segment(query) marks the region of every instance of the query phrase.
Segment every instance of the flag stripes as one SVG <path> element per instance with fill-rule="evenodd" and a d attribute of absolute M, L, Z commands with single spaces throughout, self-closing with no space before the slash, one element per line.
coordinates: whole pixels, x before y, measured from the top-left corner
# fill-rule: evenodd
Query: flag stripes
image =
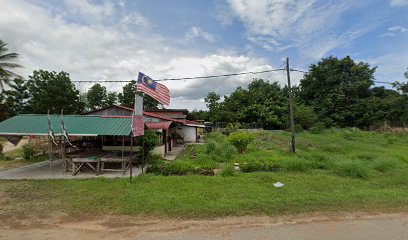
<path fill-rule="evenodd" d="M 156 82 L 149 77 L 140 72 L 139 73 L 137 90 L 143 92 L 147 94 L 161 103 L 168 106 L 170 103 L 170 93 L 168 88 L 164 85 Z"/>

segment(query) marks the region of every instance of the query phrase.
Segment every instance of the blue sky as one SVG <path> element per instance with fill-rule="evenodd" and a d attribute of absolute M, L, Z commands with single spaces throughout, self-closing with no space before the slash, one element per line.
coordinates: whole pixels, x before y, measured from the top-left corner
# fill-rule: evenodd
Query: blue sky
<path fill-rule="evenodd" d="M 0 38 L 8 42 L 11 50 L 20 53 L 20 63 L 26 67 L 19 71 L 26 77 L 36 68 L 70 72 L 72 80 L 131 80 L 141 70 L 153 78 L 186 77 L 250 71 L 259 71 L 281 67 L 284 58 L 289 57 L 293 68 L 307 70 L 308 66 L 330 55 L 339 57 L 350 56 L 357 61 L 367 62 L 372 66 L 377 66 L 376 80 L 386 82 L 401 81 L 408 66 L 408 0 L 335 1 L 259 0 L 255 1 L 243 0 L 208 1 L 194 0 L 155 0 L 145 1 L 75 0 L 57 1 L 35 0 L 30 1 L 16 0 L 3 0 L 0 15 Z M 284 83 L 285 79 L 282 72 L 205 80 L 166 82 L 172 93 L 172 107 L 194 109 L 205 109 L 203 98 L 209 91 L 215 91 L 223 95 L 229 94 L 239 85 L 245 86 L 256 77 Z M 123 83 L 105 83 L 110 91 L 120 91 Z M 296 85 L 302 77 L 302 73 L 292 73 Z M 85 92 L 89 85 L 82 83 L 76 86 Z"/>

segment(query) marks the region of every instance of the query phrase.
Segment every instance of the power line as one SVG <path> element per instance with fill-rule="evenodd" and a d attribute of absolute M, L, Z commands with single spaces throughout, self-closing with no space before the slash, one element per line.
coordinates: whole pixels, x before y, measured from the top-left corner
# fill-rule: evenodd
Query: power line
<path fill-rule="evenodd" d="M 218 75 L 200 76 L 192 77 L 176 78 L 158 79 L 154 81 L 171 81 L 184 80 L 203 79 L 213 78 L 222 77 L 235 76 L 240 75 L 255 74 L 266 73 L 270 72 L 281 71 L 285 69 L 272 69 L 270 70 L 259 71 L 255 71 L 236 73 L 226 74 Z M 72 82 L 78 83 L 85 82 L 130 82 L 130 80 L 116 80 L 118 81 L 112 80 L 73 80 Z"/>

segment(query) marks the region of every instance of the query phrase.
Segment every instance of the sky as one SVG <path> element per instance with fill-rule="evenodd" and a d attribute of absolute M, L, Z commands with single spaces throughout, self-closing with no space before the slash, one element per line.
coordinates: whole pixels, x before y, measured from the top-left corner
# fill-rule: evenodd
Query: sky
<path fill-rule="evenodd" d="M 309 66 L 330 55 L 342 58 L 348 55 L 356 61 L 366 62 L 377 69 L 375 74 L 376 80 L 385 82 L 404 81 L 403 74 L 408 68 L 408 0 L 345 0 L 341 1 L 317 0 L 153 0 L 114 1 L 110 0 L 63 0 L 59 1 L 45 0 L 0 0 L 0 38 L 8 43 L 9 50 L 20 54 L 18 62 L 25 67 L 15 71 L 26 78 L 36 69 L 69 72 L 71 80 L 120 81 L 136 79 L 139 70 L 154 79 L 175 78 L 225 74 L 282 68 L 287 56 L 292 68 L 306 71 Z M 239 86 L 245 87 L 256 77 L 285 84 L 286 76 L 283 71 L 269 73 L 255 74 L 218 78 L 161 82 L 169 88 L 172 98 L 170 108 L 205 109 L 204 98 L 210 90 L 223 96 L 229 94 Z M 101 83 L 110 91 L 120 91 L 125 83 Z M 291 72 L 292 84 L 298 84 L 303 74 L 299 72 Z M 75 83 L 78 89 L 85 92 L 92 83 Z"/>

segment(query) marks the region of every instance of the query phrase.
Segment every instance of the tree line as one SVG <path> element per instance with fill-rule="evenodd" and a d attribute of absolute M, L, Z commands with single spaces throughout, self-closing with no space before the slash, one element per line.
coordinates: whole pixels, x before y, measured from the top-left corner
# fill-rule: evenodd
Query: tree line
<path fill-rule="evenodd" d="M 374 74 L 377 68 L 362 62 L 357 63 L 348 56 L 342 59 L 330 56 L 310 66 L 308 71 L 300 81 L 299 85 L 293 87 L 295 118 L 298 127 L 308 129 L 317 123 L 327 126 L 344 127 L 356 127 L 365 128 L 377 121 L 389 120 L 393 121 L 408 122 L 408 82 L 393 82 L 393 89 L 375 86 Z M 18 57 L 18 53 L 9 53 L 5 42 L 0 41 L 0 121 L 17 114 L 34 113 L 45 114 L 49 109 L 51 113 L 59 114 L 62 108 L 66 114 L 79 114 L 117 104 L 133 108 L 136 84 L 134 80 L 124 85 L 120 93 L 108 91 L 106 87 L 98 83 L 94 84 L 85 92 L 80 92 L 72 82 L 68 73 L 63 71 L 59 72 L 41 70 L 35 70 L 26 80 L 11 71 L 22 66 L 9 62 Z M 210 92 L 204 99 L 208 110 L 192 111 L 187 117 L 192 120 L 205 120 L 214 122 L 239 123 L 255 124 L 266 129 L 285 129 L 289 126 L 288 105 L 288 91 L 287 86 L 282 86 L 277 82 L 269 82 L 262 79 L 254 79 L 247 88 L 239 87 L 228 96 L 221 97 L 217 92 Z M 157 101 L 146 95 L 144 99 L 144 109 L 155 109 L 159 106 Z M 408 69 L 404 76 L 408 80 Z M 5 85 L 10 86 L 6 91 Z"/>
<path fill-rule="evenodd" d="M 309 67 L 309 71 L 302 78 L 299 85 L 293 87 L 295 118 L 298 128 L 308 129 L 318 123 L 323 124 L 327 127 L 352 127 L 367 128 L 376 122 L 385 120 L 401 122 L 408 122 L 408 82 L 393 82 L 394 89 L 390 89 L 373 85 L 375 80 L 374 75 L 376 68 L 362 62 L 357 63 L 348 56 L 342 59 L 330 56 Z M 201 119 L 213 122 L 240 123 L 251 123 L 256 126 L 261 126 L 266 129 L 285 129 L 289 127 L 288 91 L 287 86 L 282 86 L 276 82 L 269 82 L 262 79 L 255 79 L 245 88 L 239 87 L 228 96 L 222 97 L 215 92 L 209 92 L 205 100 L 208 111 L 193 111 L 188 115 L 189 119 Z M 408 80 L 408 69 L 404 76 Z"/>

